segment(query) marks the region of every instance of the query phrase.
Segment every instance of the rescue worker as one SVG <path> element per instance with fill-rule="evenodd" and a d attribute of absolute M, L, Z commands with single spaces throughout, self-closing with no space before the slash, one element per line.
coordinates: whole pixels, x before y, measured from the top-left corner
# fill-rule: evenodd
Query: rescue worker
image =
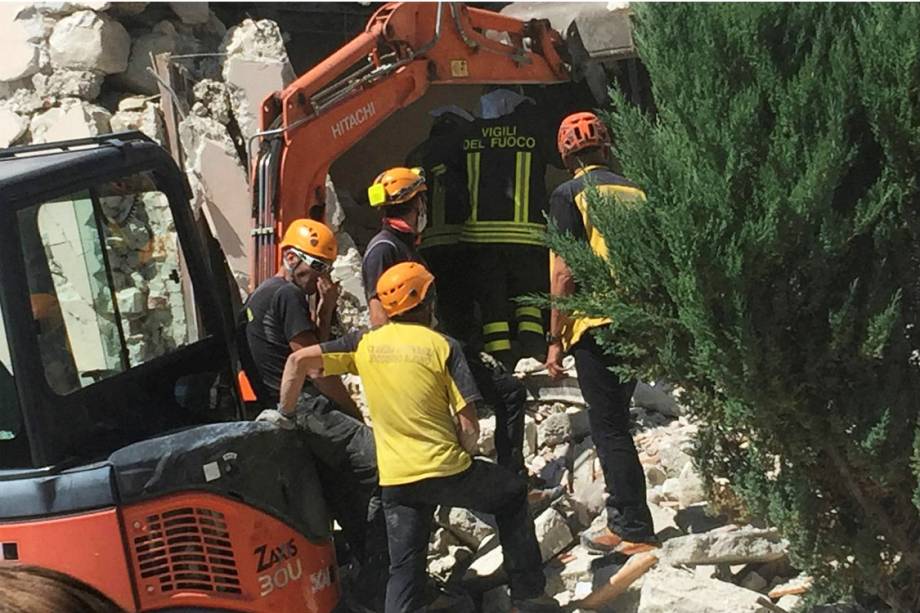
<path fill-rule="evenodd" d="M 380 569 L 387 564 L 385 530 L 379 498 L 378 479 L 372 435 L 356 405 L 338 377 L 327 377 L 297 390 L 296 412 L 280 413 L 274 408 L 263 411 L 257 419 L 276 423 L 282 427 L 301 430 L 317 460 L 317 466 L 324 493 L 333 515 L 341 527 L 352 555 L 360 565 L 356 589 L 351 592 L 361 605 L 373 608 L 374 593 L 382 593 L 386 575 Z M 259 285 L 244 304 L 246 339 L 251 360 L 244 366 L 262 404 L 274 407 L 278 404 L 284 366 L 290 353 L 328 340 L 339 289 L 328 276 L 339 249 L 333 232 L 321 222 L 301 218 L 291 223 L 281 241 L 282 264 L 276 275 Z M 319 298 L 312 315 L 308 301 Z"/>
<path fill-rule="evenodd" d="M 551 377 L 558 378 L 563 374 L 562 359 L 566 351 L 574 356 L 579 385 L 588 406 L 591 433 L 604 474 L 607 491 L 607 527 L 581 535 L 581 543 L 590 550 L 604 553 L 614 551 L 627 555 L 639 553 L 657 546 L 651 515 L 647 505 L 645 477 L 630 430 L 630 401 L 637 382 L 620 380 L 611 368 L 618 361 L 602 347 L 597 337 L 600 331 L 611 323 L 609 319 L 589 318 L 575 313 L 568 316 L 556 309 L 551 309 L 546 367 Z M 586 191 L 589 183 L 619 204 L 644 202 L 644 193 L 633 183 L 608 170 L 610 139 L 604 123 L 594 113 L 582 112 L 570 115 L 562 121 L 558 133 L 557 146 L 565 164 L 574 177 L 558 187 L 550 197 L 550 218 L 560 231 L 587 242 L 596 255 L 607 259 L 607 242 L 590 220 Z M 559 255 L 551 254 L 550 292 L 555 298 L 571 295 L 577 289 L 570 269 Z"/>
<path fill-rule="evenodd" d="M 463 138 L 473 117 L 463 109 L 454 104 L 429 111 L 435 119 L 427 139 L 411 151 L 407 158 L 407 165 L 424 168 L 428 193 L 428 225 L 421 234 L 418 248 L 427 266 L 434 276 L 439 299 L 437 316 L 440 330 L 455 338 L 469 340 L 475 333 L 473 326 L 474 303 L 469 285 L 469 249 L 459 241 L 463 225 L 470 213 L 470 205 L 462 146 Z"/>
<path fill-rule="evenodd" d="M 463 229 L 462 241 L 471 245 L 472 268 L 477 271 L 475 292 L 481 309 L 484 349 L 513 372 L 518 356 L 512 350 L 512 336 L 516 338 L 521 356 L 533 356 L 542 360 L 545 355 L 545 338 L 542 313 L 537 307 L 518 305 L 513 298 L 536 292 L 546 292 L 547 254 L 543 241 L 546 207 L 545 178 L 547 162 L 555 157 L 551 139 L 540 126 L 545 125 L 545 118 L 532 99 L 506 88 L 498 88 L 482 96 L 480 118 L 474 121 L 463 144 L 466 157 L 468 184 L 471 202 L 471 214 Z M 513 336 L 511 322 L 516 325 Z"/>
<path fill-rule="evenodd" d="M 389 321 L 376 293 L 378 280 L 385 270 L 400 262 L 416 262 L 428 265 L 417 249 L 418 236 L 425 228 L 426 180 L 420 169 L 391 168 L 380 174 L 367 191 L 371 205 L 383 207 L 383 229 L 371 239 L 365 251 L 362 264 L 362 276 L 369 303 L 371 324 L 376 327 Z M 495 445 L 499 463 L 520 474 L 525 474 L 523 447 L 525 409 L 527 393 L 522 383 L 512 375 L 486 365 L 473 345 L 465 344 L 464 351 L 477 385 L 496 415 Z M 471 277 L 468 264 L 465 276 Z"/>
<path fill-rule="evenodd" d="M 308 371 L 317 374 L 353 373 L 361 376 L 373 421 L 391 563 L 386 595 L 386 613 L 399 613 L 426 610 L 426 564 L 434 511 L 438 505 L 466 508 L 494 515 L 504 555 L 504 566 L 510 580 L 513 606 L 520 612 L 560 610 L 555 601 L 543 593 L 545 586 L 541 556 L 529 510 L 525 480 L 499 465 L 471 458 L 476 451 L 479 429 L 475 405 L 481 399 L 458 342 L 431 329 L 435 307 L 434 277 L 417 262 L 402 262 L 382 273 L 375 291 L 390 322 L 367 333 L 354 332 L 336 340 L 294 352 L 288 360 L 283 377 L 281 409 L 291 410 Z"/>
<path fill-rule="evenodd" d="M 418 239 L 427 226 L 427 188 L 424 174 L 420 168 L 394 167 L 378 175 L 368 190 L 369 203 L 373 207 L 381 207 L 383 212 L 382 228 L 368 243 L 362 261 L 362 278 L 368 302 L 371 326 L 382 326 L 387 320 L 386 314 L 376 294 L 376 281 L 384 271 L 397 263 L 407 261 L 424 262 L 417 250 Z"/>

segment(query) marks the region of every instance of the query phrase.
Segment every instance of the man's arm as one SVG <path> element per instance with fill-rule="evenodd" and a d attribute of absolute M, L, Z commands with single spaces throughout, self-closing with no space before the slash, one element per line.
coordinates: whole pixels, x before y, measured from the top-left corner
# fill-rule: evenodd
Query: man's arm
<path fill-rule="evenodd" d="M 344 413 L 360 421 L 364 421 L 359 408 L 346 389 L 339 376 L 320 376 L 318 372 L 313 382 L 318 391 L 334 402 L 337 407 Z M 290 358 L 303 349 L 315 347 L 319 350 L 319 340 L 314 332 L 303 332 L 289 342 L 292 352 L 285 367 L 284 373 L 287 374 L 290 363 Z M 282 381 L 282 405 L 285 411 L 293 411 L 293 404 L 289 407 L 284 402 L 284 375 Z M 306 373 L 300 379 L 300 389 L 303 385 Z M 318 369 L 322 368 L 321 351 Z"/>
<path fill-rule="evenodd" d="M 564 370 L 562 365 L 563 351 L 561 338 L 569 318 L 557 308 L 552 307 L 550 313 L 549 335 L 554 339 L 547 347 L 547 357 L 545 366 L 549 375 L 553 379 L 557 379 L 563 376 Z M 574 278 L 570 269 L 561 256 L 551 252 L 550 294 L 554 298 L 570 296 L 575 292 Z"/>
<path fill-rule="evenodd" d="M 389 321 L 381 302 L 375 295 L 368 300 L 369 316 L 371 326 L 376 328 L 385 324 Z"/>
<path fill-rule="evenodd" d="M 287 359 L 281 380 L 280 399 L 280 409 L 283 414 L 288 415 L 292 414 L 302 390 L 306 377 L 311 371 L 321 374 L 323 365 L 321 347 L 317 343 L 294 351 Z"/>
<path fill-rule="evenodd" d="M 479 426 L 475 402 L 466 405 L 463 409 L 456 414 L 455 426 L 459 442 L 463 448 L 473 457 L 478 452 Z"/>

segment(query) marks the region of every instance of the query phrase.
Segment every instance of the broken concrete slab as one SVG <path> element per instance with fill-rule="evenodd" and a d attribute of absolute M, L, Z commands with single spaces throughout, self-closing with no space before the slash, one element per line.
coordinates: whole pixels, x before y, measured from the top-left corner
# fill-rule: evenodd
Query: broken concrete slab
<path fill-rule="evenodd" d="M 470 547 L 474 550 L 478 549 L 484 540 L 495 533 L 494 529 L 478 517 L 471 510 L 455 507 L 440 507 L 436 514 L 436 522 L 450 532 L 463 544 Z"/>
<path fill-rule="evenodd" d="M 682 509 L 698 503 L 705 502 L 706 498 L 702 480 L 691 462 L 685 465 L 680 474 L 679 479 L 679 486 L 677 499 Z"/>
<path fill-rule="evenodd" d="M 90 70 L 107 74 L 120 73 L 127 69 L 131 40 L 129 34 L 121 24 L 114 20 L 89 10 L 74 13 L 58 22 L 55 26 L 49 39 L 51 64 L 56 68 L 86 71 Z"/>
<path fill-rule="evenodd" d="M 219 49 L 226 54 L 222 69 L 223 79 L 229 85 L 237 121 L 244 136 L 247 140 L 258 131 L 261 101 L 273 91 L 281 90 L 294 80 L 295 76 L 286 52 L 282 35 L 277 24 L 270 20 L 257 20 L 246 19 L 239 26 L 229 29 Z"/>
<path fill-rule="evenodd" d="M 664 562 L 673 566 L 705 564 L 745 564 L 755 562 L 768 562 L 780 559 L 786 555 L 787 544 L 776 531 L 746 527 L 740 529 L 720 530 L 674 538 L 664 544 L 660 558 Z"/>
<path fill-rule="evenodd" d="M 86 70 L 59 69 L 49 74 L 38 73 L 32 76 L 32 83 L 38 96 L 48 98 L 59 98 L 74 97 L 89 101 L 95 100 L 101 92 L 104 76 L 101 72 Z"/>
<path fill-rule="evenodd" d="M 543 512 L 534 522 L 534 526 L 542 557 L 544 562 L 553 557 L 567 547 L 574 541 L 574 537 L 563 515 L 554 508 L 550 507 Z"/>
<path fill-rule="evenodd" d="M 555 445 L 569 441 L 572 437 L 572 426 L 569 415 L 563 411 L 549 416 L 539 423 L 537 427 L 537 443 L 538 447 L 550 446 Z"/>
<path fill-rule="evenodd" d="M 105 0 L 84 0 L 77 2 L 66 1 L 62 2 L 33 2 L 34 9 L 41 14 L 55 16 L 62 16 L 81 11 L 105 11 L 113 4 Z"/>
<path fill-rule="evenodd" d="M 5 148 L 17 143 L 26 133 L 29 127 L 29 119 L 7 109 L 0 109 L 0 148 Z"/>
<path fill-rule="evenodd" d="M 30 123 L 30 130 L 33 143 L 41 143 L 89 137 L 110 132 L 110 123 L 111 115 L 105 108 L 74 98 L 67 98 L 62 101 L 61 105 L 33 116 Z"/>
<path fill-rule="evenodd" d="M 110 123 L 113 132 L 132 130 L 138 130 L 162 145 L 166 142 L 165 132 L 158 105 L 154 102 L 148 102 L 140 109 L 124 110 L 120 109 L 112 115 Z"/>
<path fill-rule="evenodd" d="M 18 18 L 25 5 L 19 4 L 0 4 L 0 38 L 3 42 L 3 60 L 0 64 L 0 82 L 16 81 L 29 77 L 39 71 L 41 58 L 40 48 L 34 32 L 30 25 L 30 21 Z"/>
<path fill-rule="evenodd" d="M 641 592 L 639 613 L 771 613 L 770 609 L 761 602 L 763 595 L 726 582 L 698 577 L 691 572 L 680 569 L 659 566 L 645 576 Z"/>

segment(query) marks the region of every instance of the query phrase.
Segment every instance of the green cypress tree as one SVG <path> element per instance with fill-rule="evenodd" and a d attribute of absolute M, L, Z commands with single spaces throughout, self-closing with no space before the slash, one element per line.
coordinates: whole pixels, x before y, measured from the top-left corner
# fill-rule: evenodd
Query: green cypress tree
<path fill-rule="evenodd" d="M 920 184 L 920 4 L 648 4 L 635 7 L 636 40 L 651 79 L 658 115 L 650 118 L 614 91 L 614 107 L 608 118 L 624 174 L 647 189 L 648 202 L 633 208 L 590 195 L 590 215 L 606 237 L 611 257 L 604 263 L 572 239 L 551 231 L 550 244 L 571 263 L 580 291 L 560 307 L 611 317 L 616 322 L 605 342 L 619 352 L 629 373 L 678 382 L 701 425 L 695 459 L 712 492 L 723 477 L 748 510 L 779 527 L 790 541 L 795 563 L 815 574 L 824 595 L 876 595 L 898 611 L 920 611 L 920 426 L 920 334 L 916 327 L 920 310 Z"/>

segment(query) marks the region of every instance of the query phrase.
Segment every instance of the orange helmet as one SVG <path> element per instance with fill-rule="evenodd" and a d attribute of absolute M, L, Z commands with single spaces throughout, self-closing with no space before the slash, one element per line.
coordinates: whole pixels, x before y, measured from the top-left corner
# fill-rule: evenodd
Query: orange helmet
<path fill-rule="evenodd" d="M 557 147 L 564 161 L 575 153 L 584 149 L 594 147 L 603 147 L 610 144 L 610 139 L 608 131 L 605 125 L 593 112 L 579 112 L 567 116 L 560 125 L 557 138 Z"/>
<path fill-rule="evenodd" d="M 286 248 L 292 248 L 298 251 L 317 258 L 321 258 L 330 262 L 337 258 L 337 241 L 331 229 L 321 222 L 310 219 L 297 219 L 292 222 L 286 230 L 280 246 L 282 250 Z"/>
<path fill-rule="evenodd" d="M 402 262 L 387 269 L 380 277 L 376 286 L 377 295 L 388 317 L 392 317 L 413 309 L 424 301 L 434 280 L 434 276 L 421 264 L 414 262 Z"/>
<path fill-rule="evenodd" d="M 417 168 L 396 167 L 385 171 L 378 175 L 368 190 L 369 204 L 374 207 L 401 204 L 409 201 L 419 193 L 427 190 L 423 169 Z"/>

